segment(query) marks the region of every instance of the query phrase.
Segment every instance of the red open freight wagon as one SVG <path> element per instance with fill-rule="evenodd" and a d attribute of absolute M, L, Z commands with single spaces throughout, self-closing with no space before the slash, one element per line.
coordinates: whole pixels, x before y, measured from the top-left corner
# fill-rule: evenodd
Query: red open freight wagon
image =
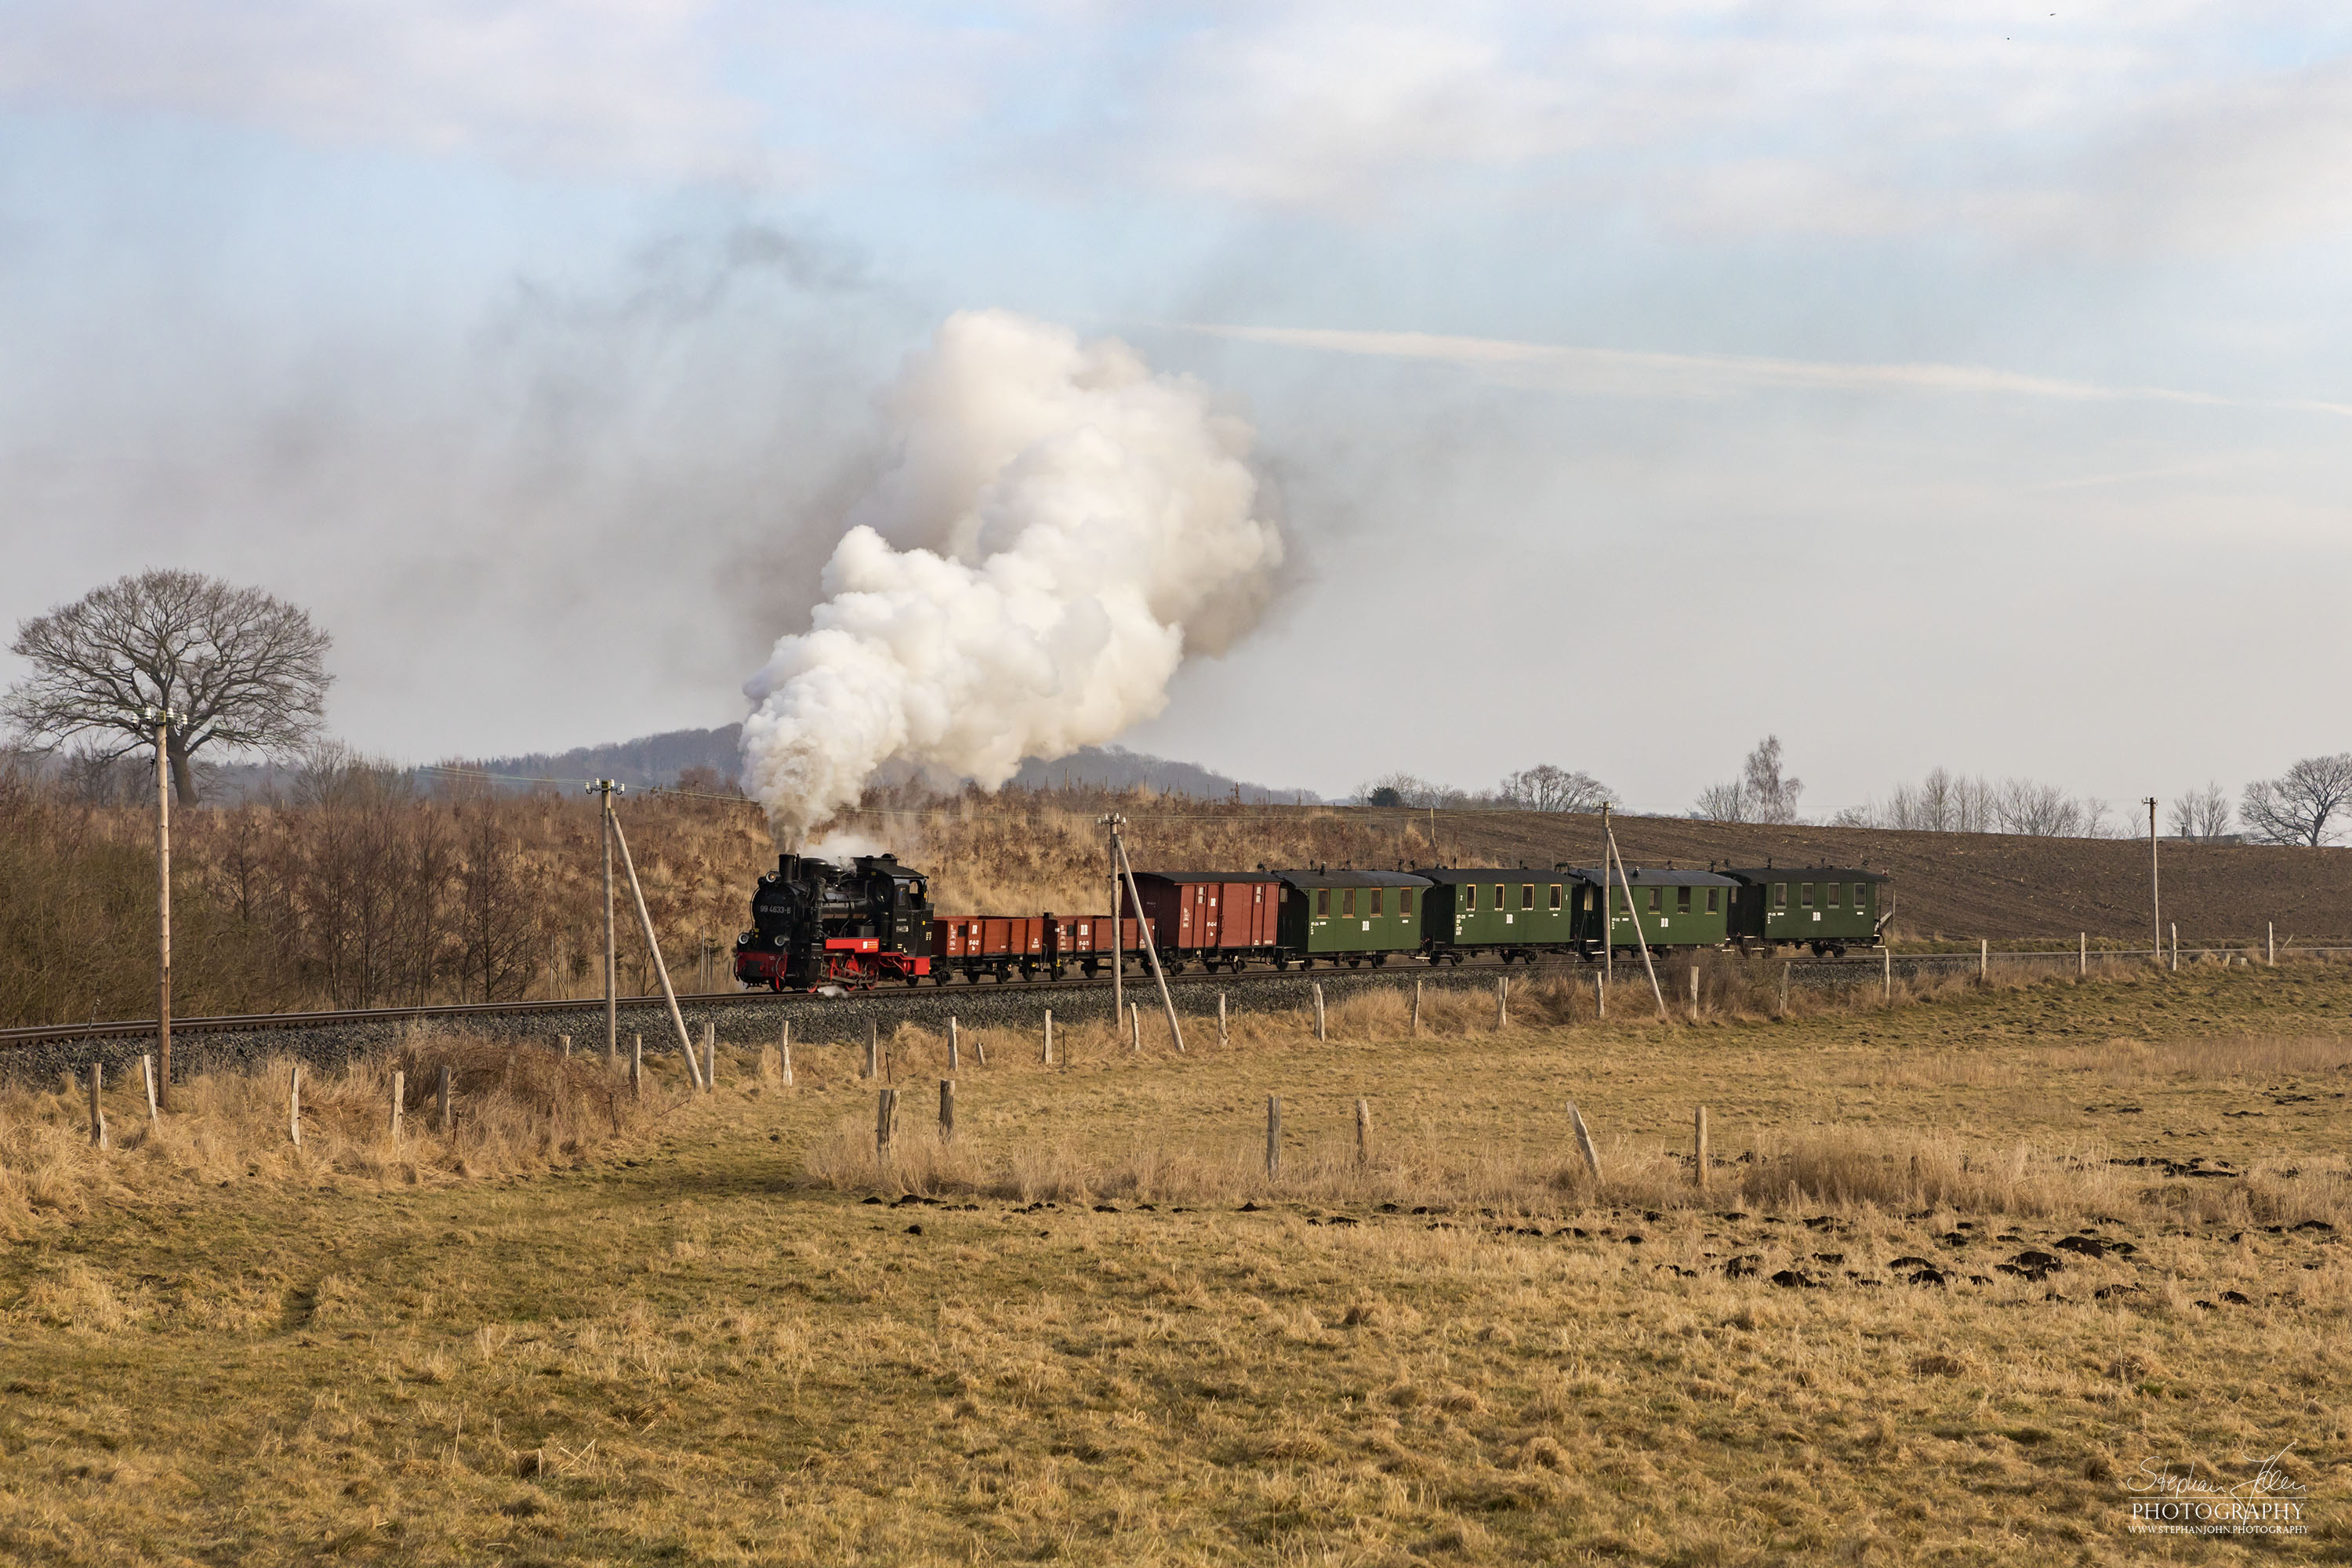
<path fill-rule="evenodd" d="M 1056 978 L 1074 966 L 1088 977 L 1110 967 L 1113 939 L 1110 917 L 1041 916 L 1028 917 L 933 917 L 931 976 L 936 984 L 945 984 L 950 973 L 960 973 L 971 982 L 987 973 L 1003 982 L 1017 972 L 1027 979 L 1042 973 Z M 1131 963 L 1142 962 L 1138 921 L 1129 917 L 1120 921 L 1118 950 Z"/>

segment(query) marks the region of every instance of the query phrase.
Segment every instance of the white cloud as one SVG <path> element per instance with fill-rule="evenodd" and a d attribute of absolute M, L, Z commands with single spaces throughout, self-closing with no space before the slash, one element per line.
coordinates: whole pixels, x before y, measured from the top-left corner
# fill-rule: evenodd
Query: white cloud
<path fill-rule="evenodd" d="M 756 108 L 718 86 L 720 50 L 707 0 L 582 0 L 559 6 L 521 0 L 409 0 L 401 4 L 271 0 L 226 5 L 157 0 L 78 0 L 18 6 L 0 38 L 0 96 L 19 103 L 175 111 L 262 126 L 331 143 L 389 145 L 567 169 L 636 174 L 757 176 L 772 170 L 777 155 L 759 143 Z"/>
<path fill-rule="evenodd" d="M 2132 401 L 2294 410 L 2352 416 L 2352 405 L 2308 400 L 2246 402 L 2198 392 L 2145 386 L 2104 384 L 2026 374 L 1988 367 L 1927 363 L 1864 363 L 1719 354 L 1661 353 L 1420 332 L 1185 323 L 1182 330 L 1235 341 L 1357 355 L 1442 363 L 1474 371 L 1488 379 L 1592 395 L 1629 397 L 1717 397 L 1769 390 L 1958 393 L 2092 402 Z"/>

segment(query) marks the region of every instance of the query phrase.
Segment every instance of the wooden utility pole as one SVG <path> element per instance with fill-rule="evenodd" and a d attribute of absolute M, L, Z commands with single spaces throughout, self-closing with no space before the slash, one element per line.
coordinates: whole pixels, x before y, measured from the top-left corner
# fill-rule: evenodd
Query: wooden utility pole
<path fill-rule="evenodd" d="M 1120 816 L 1110 813 L 1097 821 L 1109 831 L 1109 868 L 1110 875 L 1114 1005 L 1113 1019 L 1124 1016 L 1123 984 L 1123 924 L 1121 915 L 1121 892 L 1118 832 L 1126 818 Z M 1141 910 L 1139 903 L 1138 911 L 1139 934 Z"/>
<path fill-rule="evenodd" d="M 617 1060 L 616 946 L 614 903 L 614 896 L 613 868 L 613 796 L 621 787 L 610 779 L 590 780 L 586 792 L 601 796 L 600 815 L 603 851 L 604 912 L 604 970 L 608 1065 Z"/>
<path fill-rule="evenodd" d="M 1628 907 L 1647 975 L 1652 985 L 1661 1021 L 1668 1020 L 1668 1012 L 1642 927 L 1639 912 L 1621 854 L 1614 846 L 1612 834 L 1607 843 L 1607 850 L 1613 862 Z"/>
<path fill-rule="evenodd" d="M 1146 954 L 1160 992 L 1171 1037 L 1179 1052 L 1183 1053 L 1186 1048 L 1171 993 L 1157 952 L 1157 945 L 1146 928 L 1139 892 L 1131 866 L 1115 826 L 1112 830 L 1114 852 L 1126 877 L 1128 890 L 1138 911 L 1139 941 Z"/>
<path fill-rule="evenodd" d="M 142 709 L 142 716 L 154 726 L 157 777 L 157 837 L 159 891 L 158 1053 L 160 1102 L 163 1110 L 170 1109 L 172 1073 L 172 981 L 170 807 L 171 796 L 168 758 L 168 736 L 171 725 L 184 717 L 174 710 L 150 706 Z"/>
<path fill-rule="evenodd" d="M 1601 809 L 1603 841 L 1601 891 L 1601 912 L 1603 959 L 1602 986 L 1604 996 L 1607 986 L 1613 982 L 1613 921 L 1611 912 L 1611 897 L 1609 886 L 1609 871 L 1613 846 L 1613 835 L 1610 823 L 1611 805 L 1604 800 Z M 1605 1000 L 1601 1005 L 1601 1015 L 1605 1017 Z"/>
<path fill-rule="evenodd" d="M 2162 964 L 2163 930 L 2160 894 L 2160 865 L 2157 825 L 2158 797 L 2145 797 L 2144 804 L 2147 806 L 2151 845 L 2152 952 L 2152 957 L 2159 968 Z"/>
<path fill-rule="evenodd" d="M 704 1076 L 682 1016 L 644 896 L 626 840 L 616 816 L 609 816 L 608 821 L 614 843 L 619 848 L 646 942 L 652 956 L 663 994 L 686 1058 L 694 1087 L 698 1090 L 704 1088 Z"/>

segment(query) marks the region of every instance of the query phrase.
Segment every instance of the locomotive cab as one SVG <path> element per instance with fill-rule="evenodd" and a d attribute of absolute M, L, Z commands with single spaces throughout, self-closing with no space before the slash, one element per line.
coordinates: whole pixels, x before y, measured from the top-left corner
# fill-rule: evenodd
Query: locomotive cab
<path fill-rule="evenodd" d="M 813 989 L 826 984 L 863 988 L 890 978 L 911 984 L 929 972 L 931 940 L 927 877 L 887 855 L 857 857 L 845 867 L 809 856 L 783 854 L 774 872 L 762 875 L 751 898 L 752 929 L 741 934 L 736 945 L 735 973 L 742 984 L 773 989 Z"/>

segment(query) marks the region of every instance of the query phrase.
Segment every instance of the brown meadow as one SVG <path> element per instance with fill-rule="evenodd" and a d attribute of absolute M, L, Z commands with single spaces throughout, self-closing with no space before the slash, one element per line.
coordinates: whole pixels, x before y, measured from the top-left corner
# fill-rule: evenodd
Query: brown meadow
<path fill-rule="evenodd" d="M 1466 1563 L 2340 1559 L 2352 1539 L 2346 1114 L 2352 970 L 2307 964 L 1934 988 L 1892 1006 L 1804 1000 L 1782 1020 L 1726 991 L 1695 1023 L 1591 1019 L 1586 989 L 1528 987 L 1502 1029 L 1481 997 L 1430 997 L 1417 1038 L 1393 994 L 1346 1001 L 1323 1042 L 1298 1016 L 1243 1014 L 1180 1057 L 1153 1031 L 1141 1053 L 1101 1026 L 1058 1029 L 1054 1068 L 1024 1030 L 966 1031 L 952 1141 L 929 1126 L 947 1043 L 909 1027 L 887 1042 L 900 1131 L 877 1159 L 873 1086 L 837 1048 L 726 1051 L 717 1093 L 691 1095 L 666 1057 L 642 1105 L 614 1095 L 595 1063 L 505 1065 L 464 1041 L 413 1042 L 474 1063 L 457 1135 L 383 1146 L 382 1068 L 362 1064 L 295 1154 L 275 1074 L 209 1083 L 152 1139 L 90 1151 L 68 1095 L 14 1090 L 0 1106 L 8 1247 L 0 1284 L 0 1553 L 17 1561 Z M 2221 1468 L 2284 1449 L 2309 1534 L 2245 1539 L 2130 1535 L 2128 1488 L 2147 1462 Z M 1689 1118 L 1709 1105 L 1717 1163 L 1695 1188 Z M 1598 1184 L 1573 1152 L 1564 1109 L 1573 1100 L 1600 1144 Z M 1266 1097 L 1283 1099 L 1282 1171 L 1263 1168 Z M 1354 1101 L 1373 1117 L 1360 1157 Z"/>

